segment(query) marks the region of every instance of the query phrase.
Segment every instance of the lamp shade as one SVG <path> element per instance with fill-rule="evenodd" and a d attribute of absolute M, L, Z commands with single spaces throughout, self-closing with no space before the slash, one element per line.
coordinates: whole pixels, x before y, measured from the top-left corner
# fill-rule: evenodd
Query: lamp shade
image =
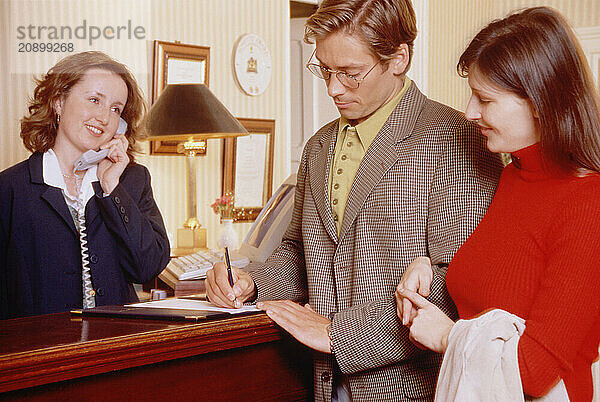
<path fill-rule="evenodd" d="M 169 84 L 151 108 L 146 119 L 146 129 L 150 140 L 174 141 L 199 140 L 213 138 L 235 137 L 248 134 L 247 131 L 206 86 L 202 84 Z"/>

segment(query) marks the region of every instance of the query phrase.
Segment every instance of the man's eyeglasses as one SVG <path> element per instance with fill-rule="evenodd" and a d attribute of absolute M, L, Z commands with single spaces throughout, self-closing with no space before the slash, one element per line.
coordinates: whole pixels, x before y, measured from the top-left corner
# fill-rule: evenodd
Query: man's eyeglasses
<path fill-rule="evenodd" d="M 347 73 L 343 71 L 338 71 L 330 69 L 319 64 L 311 63 L 311 61 L 316 51 L 316 48 L 309 60 L 309 61 L 306 65 L 307 69 L 314 75 L 319 78 L 326 80 L 326 81 L 330 79 L 332 74 L 335 74 L 339 82 L 346 87 L 352 89 L 357 89 L 362 81 L 364 81 L 370 72 L 379 64 L 381 60 L 377 61 L 362 77 L 363 78 L 358 78 L 360 74 L 356 74 L 352 75 Z"/>

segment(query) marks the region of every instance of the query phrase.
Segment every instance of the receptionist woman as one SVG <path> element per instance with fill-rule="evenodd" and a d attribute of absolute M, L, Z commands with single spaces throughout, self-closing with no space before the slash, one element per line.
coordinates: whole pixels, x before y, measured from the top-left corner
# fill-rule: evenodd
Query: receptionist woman
<path fill-rule="evenodd" d="M 148 170 L 134 161 L 135 143 L 142 136 L 137 126 L 145 109 L 144 100 L 135 80 L 126 67 L 100 52 L 85 52 L 65 57 L 39 79 L 29 104 L 28 113 L 21 121 L 21 135 L 24 145 L 33 155 L 0 173 L 0 319 L 66 311 L 73 308 L 88 308 L 97 305 L 121 304 L 138 300 L 132 284 L 145 282 L 153 278 L 166 266 L 169 256 L 169 244 L 161 215 L 154 200 Z M 109 153 L 97 163 L 91 162 L 86 170 L 74 170 L 76 162 L 87 150 L 105 150 Z M 122 122 L 118 132 L 121 117 L 127 126 Z"/>

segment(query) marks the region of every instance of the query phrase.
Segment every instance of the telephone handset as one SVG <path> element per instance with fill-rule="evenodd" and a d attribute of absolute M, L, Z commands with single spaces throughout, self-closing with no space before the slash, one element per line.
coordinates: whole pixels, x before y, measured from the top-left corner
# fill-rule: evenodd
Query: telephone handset
<path fill-rule="evenodd" d="M 99 151 L 91 150 L 86 151 L 85 153 L 74 162 L 74 167 L 73 172 L 87 170 L 93 165 L 97 164 L 108 155 L 110 149 L 104 149 Z M 128 126 L 127 122 L 123 118 L 119 118 L 119 124 L 117 129 L 115 135 L 125 134 Z"/>

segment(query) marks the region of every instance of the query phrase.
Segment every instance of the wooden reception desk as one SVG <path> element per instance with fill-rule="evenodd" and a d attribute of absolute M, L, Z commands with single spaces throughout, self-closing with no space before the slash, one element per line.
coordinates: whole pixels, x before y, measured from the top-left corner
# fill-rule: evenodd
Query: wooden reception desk
<path fill-rule="evenodd" d="M 0 400 L 138 400 L 151 401 L 208 400 L 247 401 L 270 400 L 312 400 L 312 352 L 284 333 L 263 313 L 192 324 L 163 321 L 72 317 L 68 312 L 27 318 L 0 321 Z"/>

